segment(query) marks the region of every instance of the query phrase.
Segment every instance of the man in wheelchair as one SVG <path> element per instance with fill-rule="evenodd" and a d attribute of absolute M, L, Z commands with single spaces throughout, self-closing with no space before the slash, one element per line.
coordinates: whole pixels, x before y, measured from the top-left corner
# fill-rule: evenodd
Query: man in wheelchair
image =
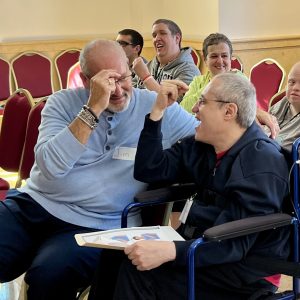
<path fill-rule="evenodd" d="M 177 90 L 166 84 L 162 87 L 151 113 L 146 116 L 144 127 L 139 140 L 135 163 L 135 179 L 149 183 L 163 182 L 168 184 L 178 182 L 195 182 L 199 190 L 189 210 L 186 204 L 187 218 L 183 218 L 179 231 L 186 241 L 165 242 L 161 241 L 140 241 L 125 248 L 124 252 L 128 258 L 124 259 L 119 271 L 116 286 L 114 281 L 107 273 L 97 276 L 97 290 L 103 293 L 107 289 L 114 289 L 114 299 L 186 299 L 186 260 L 188 248 L 195 239 L 202 236 L 203 231 L 213 226 L 248 217 L 265 215 L 280 212 L 283 200 L 288 196 L 288 165 L 279 145 L 267 137 L 255 122 L 256 106 L 256 95 L 254 86 L 245 78 L 229 73 L 216 75 L 205 89 L 193 111 L 201 124 L 196 128 L 195 136 L 185 138 L 166 150 L 162 150 L 161 122 L 165 109 L 177 99 Z M 250 255 L 286 259 L 289 253 L 288 239 L 289 235 L 286 228 L 266 231 L 216 243 L 207 243 L 198 249 L 195 260 L 196 268 L 196 299 L 260 299 L 277 291 L 279 275 L 257 270 L 251 265 L 247 264 L 246 257 Z M 115 256 L 120 256 L 120 252 L 114 250 Z M 92 287 L 91 299 L 95 294 Z"/>

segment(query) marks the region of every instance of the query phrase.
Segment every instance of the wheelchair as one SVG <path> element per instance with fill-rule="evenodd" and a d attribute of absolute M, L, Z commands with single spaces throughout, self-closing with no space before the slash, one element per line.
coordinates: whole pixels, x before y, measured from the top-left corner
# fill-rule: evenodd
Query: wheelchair
<path fill-rule="evenodd" d="M 210 228 L 204 232 L 202 237 L 195 240 L 190 247 L 187 256 L 187 276 L 188 280 L 187 293 L 187 300 L 195 300 L 195 255 L 196 251 L 201 251 L 201 245 L 208 243 L 218 243 L 225 240 L 260 232 L 266 230 L 270 230 L 286 226 L 291 226 L 292 257 L 287 261 L 277 260 L 272 258 L 258 257 L 246 257 L 248 263 L 260 269 L 275 274 L 285 274 L 293 277 L 293 289 L 290 291 L 286 291 L 269 296 L 264 299 L 269 300 L 277 299 L 288 300 L 300 299 L 300 275 L 299 252 L 299 217 L 300 212 L 299 193 L 299 157 L 300 137 L 293 144 L 292 154 L 293 162 L 290 173 L 293 190 L 291 194 L 294 212 L 292 214 L 284 213 L 279 213 L 262 216 L 247 218 L 231 222 Z M 122 216 L 122 227 L 127 227 L 127 216 L 132 209 L 142 209 L 146 207 L 155 207 L 159 205 L 185 200 L 192 196 L 196 191 L 196 186 L 193 184 L 182 184 L 139 193 L 135 198 L 135 202 L 129 204 L 124 210 Z M 170 204 L 167 210 L 169 216 L 170 210 Z"/>

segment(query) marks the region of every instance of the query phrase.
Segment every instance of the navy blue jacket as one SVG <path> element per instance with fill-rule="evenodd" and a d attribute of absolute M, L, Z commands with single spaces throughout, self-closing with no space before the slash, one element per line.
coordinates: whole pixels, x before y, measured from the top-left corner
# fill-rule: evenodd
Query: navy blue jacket
<path fill-rule="evenodd" d="M 210 227 L 246 217 L 270 214 L 280 212 L 283 200 L 288 196 L 288 165 L 279 145 L 267 137 L 255 122 L 249 127 L 243 135 L 231 148 L 222 159 L 220 164 L 216 168 L 216 154 L 212 146 L 204 143 L 195 141 L 194 137 L 189 137 L 176 143 L 173 147 L 164 151 L 162 147 L 161 121 L 155 122 L 146 117 L 144 128 L 141 134 L 136 155 L 134 175 L 137 180 L 149 183 L 163 182 L 167 183 L 184 182 L 196 182 L 198 189 L 197 197 L 192 206 L 186 224 L 197 227 L 193 238 L 200 237 L 202 232 Z M 243 265 L 243 259 L 247 254 L 283 258 L 288 256 L 288 235 L 286 229 L 269 231 L 219 243 L 212 243 L 204 245 L 197 253 L 196 266 L 202 266 L 238 262 L 241 270 L 241 276 L 247 275 L 246 281 L 250 282 L 256 280 L 262 273 L 257 273 L 253 270 L 244 271 L 250 268 Z M 194 239 L 182 242 L 175 242 L 176 248 L 176 256 L 175 265 L 185 265 L 187 249 Z"/>

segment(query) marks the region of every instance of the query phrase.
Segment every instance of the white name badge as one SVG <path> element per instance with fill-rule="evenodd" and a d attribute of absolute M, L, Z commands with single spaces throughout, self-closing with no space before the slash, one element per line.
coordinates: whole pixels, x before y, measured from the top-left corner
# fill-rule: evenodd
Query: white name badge
<path fill-rule="evenodd" d="M 126 160 L 134 161 L 137 149 L 136 148 L 124 147 L 117 147 L 114 152 L 113 155 L 113 159 Z"/>

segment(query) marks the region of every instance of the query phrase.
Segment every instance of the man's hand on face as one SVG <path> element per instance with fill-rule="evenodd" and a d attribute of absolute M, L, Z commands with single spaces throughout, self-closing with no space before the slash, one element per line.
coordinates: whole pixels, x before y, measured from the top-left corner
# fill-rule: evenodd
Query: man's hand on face
<path fill-rule="evenodd" d="M 141 240 L 125 248 L 124 251 L 125 253 L 132 262 L 132 264 L 136 266 L 138 270 L 142 271 L 146 270 L 150 270 L 157 267 L 166 262 L 174 260 L 176 257 L 176 250 L 174 242 L 164 241 L 159 241 Z"/>
<path fill-rule="evenodd" d="M 160 90 L 157 96 L 156 101 L 153 107 L 150 115 L 150 119 L 154 121 L 160 120 L 162 117 L 166 108 L 176 102 L 179 96 L 181 96 L 187 92 L 189 88 L 188 89 L 188 85 L 183 82 L 179 80 L 165 80 L 161 82 Z"/>
<path fill-rule="evenodd" d="M 115 92 L 116 86 L 115 81 L 122 76 L 113 70 L 102 70 L 99 72 L 90 79 L 90 95 L 87 104 L 98 116 L 108 107 L 111 94 Z"/>

